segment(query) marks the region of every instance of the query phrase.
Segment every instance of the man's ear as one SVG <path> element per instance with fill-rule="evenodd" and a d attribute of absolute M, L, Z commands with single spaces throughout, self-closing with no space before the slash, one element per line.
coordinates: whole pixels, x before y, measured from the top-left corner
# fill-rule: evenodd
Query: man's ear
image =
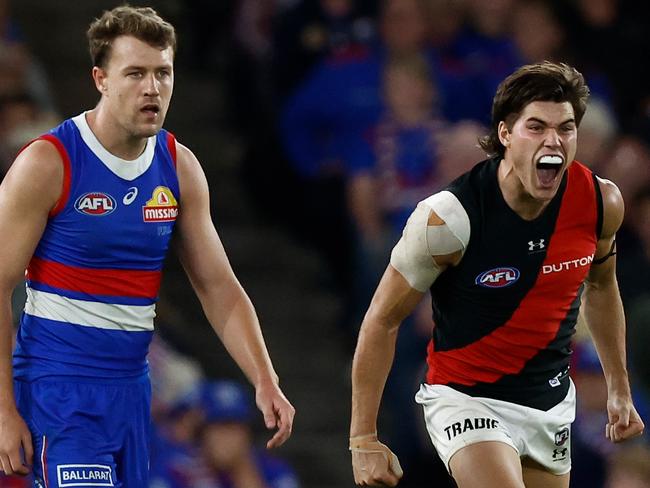
<path fill-rule="evenodd" d="M 108 81 L 105 70 L 99 67 L 95 66 L 92 70 L 92 76 L 95 83 L 96 89 L 103 95 L 107 91 L 108 87 Z"/>
<path fill-rule="evenodd" d="M 497 133 L 500 141 L 503 146 L 507 148 L 509 147 L 510 143 L 511 134 L 509 129 L 504 121 L 500 121 L 499 124 Z"/>

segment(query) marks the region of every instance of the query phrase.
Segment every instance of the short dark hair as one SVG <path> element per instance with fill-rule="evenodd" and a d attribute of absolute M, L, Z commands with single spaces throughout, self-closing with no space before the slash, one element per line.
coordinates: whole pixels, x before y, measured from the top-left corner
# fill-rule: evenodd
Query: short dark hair
<path fill-rule="evenodd" d="M 493 100 L 491 125 L 489 134 L 480 139 L 480 145 L 489 155 L 503 157 L 505 150 L 498 137 L 498 128 L 501 121 L 505 122 L 508 128 L 512 126 L 527 105 L 536 101 L 569 102 L 573 107 L 576 125 L 580 124 L 586 110 L 587 102 L 590 92 L 582 74 L 574 68 L 564 63 L 543 62 L 522 66 L 500 83 Z"/>
<path fill-rule="evenodd" d="M 90 54 L 93 66 L 104 67 L 109 57 L 113 41 L 119 36 L 132 36 L 146 43 L 161 49 L 172 48 L 174 53 L 176 49 L 176 36 L 174 26 L 162 19 L 154 9 L 149 7 L 132 7 L 128 5 L 123 5 L 108 11 L 104 11 L 101 17 L 94 20 L 91 24 L 87 32 Z"/>

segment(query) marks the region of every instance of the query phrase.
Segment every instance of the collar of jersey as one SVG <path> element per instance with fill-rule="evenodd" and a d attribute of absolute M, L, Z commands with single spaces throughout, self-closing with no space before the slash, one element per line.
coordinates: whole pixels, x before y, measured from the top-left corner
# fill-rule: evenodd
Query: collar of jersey
<path fill-rule="evenodd" d="M 78 129 L 83 140 L 88 147 L 109 170 L 119 177 L 125 180 L 132 181 L 147 171 L 153 160 L 156 141 L 156 136 L 149 137 L 144 151 L 139 157 L 134 160 L 124 160 L 110 153 L 99 141 L 91 129 L 86 119 L 86 111 L 71 119 Z"/>

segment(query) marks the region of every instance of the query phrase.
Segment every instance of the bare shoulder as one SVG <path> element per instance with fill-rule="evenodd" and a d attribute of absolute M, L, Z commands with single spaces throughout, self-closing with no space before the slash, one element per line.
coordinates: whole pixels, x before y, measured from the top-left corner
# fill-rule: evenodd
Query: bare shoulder
<path fill-rule="evenodd" d="M 56 147 L 51 143 L 45 140 L 37 140 L 25 148 L 17 157 L 8 172 L 2 184 L 5 191 L 18 198 L 22 195 L 30 199 L 53 207 L 60 196 L 64 177 L 64 168 L 62 159 Z"/>
<path fill-rule="evenodd" d="M 598 177 L 597 179 L 601 192 L 603 203 L 603 225 L 601 238 L 607 238 L 614 235 L 618 230 L 622 224 L 625 210 L 622 194 L 616 185 L 612 181 Z"/>
<path fill-rule="evenodd" d="M 200 163 L 194 153 L 186 146 L 176 141 L 177 151 L 177 171 L 181 195 L 186 195 L 191 194 L 204 187 L 205 183 L 205 176 Z"/>

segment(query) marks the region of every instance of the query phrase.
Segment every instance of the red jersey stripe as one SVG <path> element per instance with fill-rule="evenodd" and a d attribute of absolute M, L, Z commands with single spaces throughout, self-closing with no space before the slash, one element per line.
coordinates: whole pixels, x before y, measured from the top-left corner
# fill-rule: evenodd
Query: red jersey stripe
<path fill-rule="evenodd" d="M 71 165 L 68 153 L 61 141 L 55 136 L 51 134 L 47 134 L 38 138 L 41 140 L 45 140 L 53 144 L 56 148 L 62 160 L 64 173 L 61 195 L 54 208 L 49 213 L 50 218 L 58 214 L 65 206 L 69 198 L 71 182 Z"/>
<path fill-rule="evenodd" d="M 146 298 L 156 299 L 160 286 L 162 273 L 158 271 L 126 270 L 112 269 L 94 269 L 71 266 L 39 258 L 33 257 L 27 269 L 27 279 L 56 288 L 95 295 Z"/>
<path fill-rule="evenodd" d="M 462 348 L 445 351 L 435 351 L 433 341 L 429 343 L 427 361 L 428 365 L 427 382 L 431 384 L 446 384 L 453 383 L 470 386 L 478 382 L 493 383 L 505 375 L 518 373 L 541 350 L 545 348 L 552 342 L 577 295 L 588 271 L 596 246 L 597 238 L 594 231 L 598 215 L 596 191 L 591 173 L 583 166 L 575 162 L 569 168 L 567 185 L 553 235 L 546 256 L 535 283 L 508 321 L 481 339 Z"/>
<path fill-rule="evenodd" d="M 170 153 L 174 167 L 176 169 L 177 161 L 176 140 L 174 136 L 171 132 L 167 132 L 167 141 L 168 149 Z"/>

